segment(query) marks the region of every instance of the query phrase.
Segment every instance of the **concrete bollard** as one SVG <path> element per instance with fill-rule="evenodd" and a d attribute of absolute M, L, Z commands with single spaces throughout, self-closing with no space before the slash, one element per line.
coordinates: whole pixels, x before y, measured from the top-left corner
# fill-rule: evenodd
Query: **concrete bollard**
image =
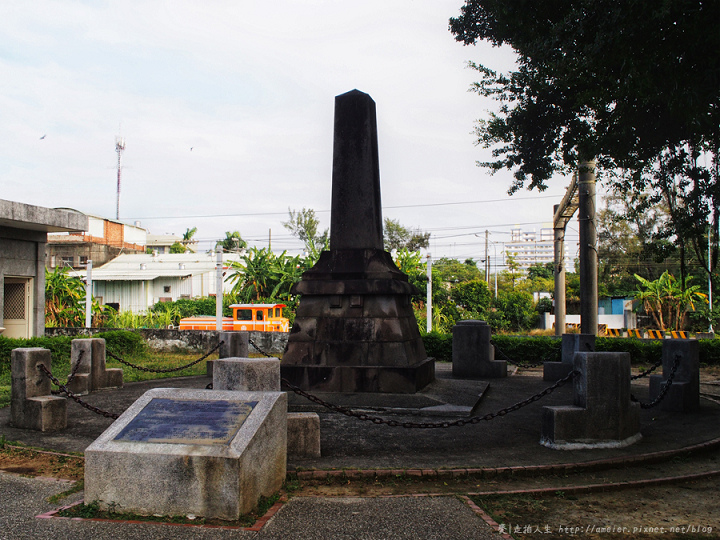
<path fill-rule="evenodd" d="M 63 429 L 67 426 L 67 403 L 66 398 L 51 396 L 51 380 L 37 367 L 42 364 L 51 372 L 51 354 L 49 350 L 40 348 L 22 348 L 11 351 L 11 392 L 10 421 L 11 425 L 24 429 L 30 429 L 42 431 L 53 431 Z"/>
<path fill-rule="evenodd" d="M 288 456 L 303 458 L 316 458 L 321 456 L 320 441 L 320 421 L 318 413 L 302 412 L 288 413 L 287 420 L 287 450 Z"/>
<path fill-rule="evenodd" d="M 226 390 L 260 392 L 280 392 L 280 360 L 276 358 L 269 359 L 239 358 L 224 358 L 216 360 L 213 370 L 213 390 Z"/>
<path fill-rule="evenodd" d="M 672 370 L 676 357 L 679 357 L 679 363 L 671 385 L 659 406 L 661 410 L 677 412 L 692 412 L 699 409 L 699 344 L 698 340 L 676 339 L 665 339 L 662 345 L 662 357 L 663 375 L 650 375 L 649 380 L 649 394 L 652 402 L 658 397 Z"/>
<path fill-rule="evenodd" d="M 123 370 L 119 368 L 106 369 L 106 344 L 104 339 L 98 338 L 72 339 L 71 350 L 71 372 L 76 372 L 68 385 L 68 389 L 75 394 L 83 395 L 104 388 L 118 388 L 123 386 Z"/>
<path fill-rule="evenodd" d="M 494 356 L 494 347 L 491 343 L 491 328 L 485 321 L 471 320 L 461 321 L 453 327 L 452 358 L 452 373 L 454 377 L 463 378 L 498 378 L 507 376 L 507 365 L 505 361 L 495 361 Z"/>
<path fill-rule="evenodd" d="M 575 352 L 591 352 L 595 351 L 595 336 L 592 334 L 563 334 L 561 348 L 561 361 L 543 362 L 543 380 L 548 381 L 556 381 L 563 378 L 573 370 L 574 356 Z"/>
<path fill-rule="evenodd" d="M 639 425 L 640 404 L 630 401 L 630 353 L 576 352 L 574 356 L 574 369 L 580 372 L 574 379 L 573 406 L 545 406 L 542 411 L 541 444 L 554 449 L 613 448 L 628 446 L 640 440 Z"/>
<path fill-rule="evenodd" d="M 249 332 L 233 332 L 220 332 L 219 337 L 221 344 L 219 350 L 219 359 L 228 358 L 247 358 L 249 355 L 248 351 L 249 345 Z M 206 360 L 206 375 L 213 378 L 214 360 Z"/>

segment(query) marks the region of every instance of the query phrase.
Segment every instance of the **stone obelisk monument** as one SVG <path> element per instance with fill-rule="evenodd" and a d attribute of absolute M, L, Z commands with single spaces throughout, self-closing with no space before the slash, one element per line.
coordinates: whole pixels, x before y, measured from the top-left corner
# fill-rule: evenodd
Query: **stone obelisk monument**
<path fill-rule="evenodd" d="M 335 98 L 334 141 L 330 243 L 330 250 L 322 253 L 316 265 L 305 273 L 292 293 L 302 295 L 281 366 L 282 376 L 305 390 L 337 392 L 379 392 L 414 393 L 434 380 L 434 360 L 427 357 L 409 299 L 415 290 L 384 249 L 380 189 L 377 129 L 375 103 L 369 95 L 354 90 Z"/>

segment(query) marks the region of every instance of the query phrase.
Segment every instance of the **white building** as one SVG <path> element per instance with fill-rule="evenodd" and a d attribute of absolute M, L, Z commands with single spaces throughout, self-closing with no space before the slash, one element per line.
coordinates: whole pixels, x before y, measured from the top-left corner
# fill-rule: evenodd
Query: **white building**
<path fill-rule="evenodd" d="M 206 297 L 216 294 L 216 252 L 207 253 L 161 254 L 124 254 L 98 268 L 93 269 L 91 277 L 94 295 L 101 304 L 111 305 L 119 311 L 145 312 L 157 302 L 175 301 L 181 298 Z M 230 292 L 233 284 L 225 280 L 232 271 L 229 263 L 240 261 L 238 254 L 223 254 L 223 292 Z"/>
<path fill-rule="evenodd" d="M 512 256 L 518 265 L 525 270 L 534 264 L 554 263 L 554 232 L 552 227 L 545 227 L 540 229 L 539 236 L 535 230 L 523 232 L 521 228 L 517 227 L 511 230 L 511 241 L 505 244 L 504 250 L 507 256 Z M 567 254 L 567 244 L 565 247 L 565 269 L 572 270 L 571 262 Z"/>

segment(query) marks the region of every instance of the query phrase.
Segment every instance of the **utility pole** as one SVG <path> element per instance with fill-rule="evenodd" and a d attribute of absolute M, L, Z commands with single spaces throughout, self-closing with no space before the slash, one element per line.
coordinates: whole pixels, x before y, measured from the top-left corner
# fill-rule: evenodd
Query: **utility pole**
<path fill-rule="evenodd" d="M 116 219 L 119 220 L 120 216 L 120 203 L 121 181 L 121 174 L 122 166 L 121 164 L 122 154 L 125 148 L 125 142 L 124 138 L 118 136 L 116 139 L 116 151 L 118 155 L 117 168 L 117 188 L 116 211 Z"/>
<path fill-rule="evenodd" d="M 87 262 L 87 268 L 86 291 L 86 314 L 85 325 L 88 329 L 92 327 L 92 260 L 88 259 Z"/>
<path fill-rule="evenodd" d="M 488 249 L 489 231 L 485 229 L 485 280 L 486 284 L 488 283 L 489 279 L 489 266 Z"/>
<path fill-rule="evenodd" d="M 217 255 L 216 264 L 216 330 L 220 333 L 223 329 L 222 313 L 223 305 L 223 277 L 222 273 L 223 267 L 223 249 L 221 244 L 216 244 L 216 257 Z"/>
<path fill-rule="evenodd" d="M 596 206 L 595 194 L 596 195 L 595 160 L 584 160 L 579 163 L 578 184 L 578 195 L 579 199 L 578 214 L 580 247 L 579 252 L 580 274 L 580 295 L 581 333 L 597 335 L 598 327 L 598 285 L 597 262 L 597 236 L 595 210 Z"/>
<path fill-rule="evenodd" d="M 427 279 L 428 281 L 427 286 L 426 309 L 427 307 L 426 316 L 426 328 L 428 333 L 432 331 L 432 264 L 432 257 L 429 252 L 427 255 Z"/>

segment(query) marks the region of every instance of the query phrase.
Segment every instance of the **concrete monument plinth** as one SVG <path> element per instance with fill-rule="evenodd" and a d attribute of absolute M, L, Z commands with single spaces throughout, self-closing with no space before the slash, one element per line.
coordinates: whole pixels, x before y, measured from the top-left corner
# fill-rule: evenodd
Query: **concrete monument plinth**
<path fill-rule="evenodd" d="M 248 351 L 249 347 L 249 332 L 224 331 L 219 333 L 219 341 L 221 342 L 218 353 L 219 359 L 230 358 L 247 358 L 249 355 Z M 208 376 L 213 377 L 214 367 L 214 360 L 206 360 L 206 372 Z"/>
<path fill-rule="evenodd" d="M 172 389 L 155 389 L 147 392 L 137 401 L 109 428 L 85 450 L 85 502 L 98 501 L 101 508 L 114 508 L 143 515 L 162 514 L 178 515 L 191 514 L 211 518 L 233 520 L 255 508 L 260 496 L 270 496 L 281 487 L 286 475 L 287 441 L 287 394 L 279 392 L 242 392 Z"/>
<path fill-rule="evenodd" d="M 215 361 L 213 377 L 213 390 L 220 390 L 247 391 L 260 392 L 266 391 L 277 392 L 281 391 L 280 376 L 280 360 L 273 358 L 222 358 Z"/>
<path fill-rule="evenodd" d="M 47 370 L 51 372 L 51 353 L 48 349 L 36 348 L 21 348 L 11 351 L 11 387 L 10 424 L 16 427 L 41 431 L 54 431 L 66 428 L 67 424 L 67 401 L 64 397 L 51 396 L 51 381 L 37 366 L 44 365 Z"/>

